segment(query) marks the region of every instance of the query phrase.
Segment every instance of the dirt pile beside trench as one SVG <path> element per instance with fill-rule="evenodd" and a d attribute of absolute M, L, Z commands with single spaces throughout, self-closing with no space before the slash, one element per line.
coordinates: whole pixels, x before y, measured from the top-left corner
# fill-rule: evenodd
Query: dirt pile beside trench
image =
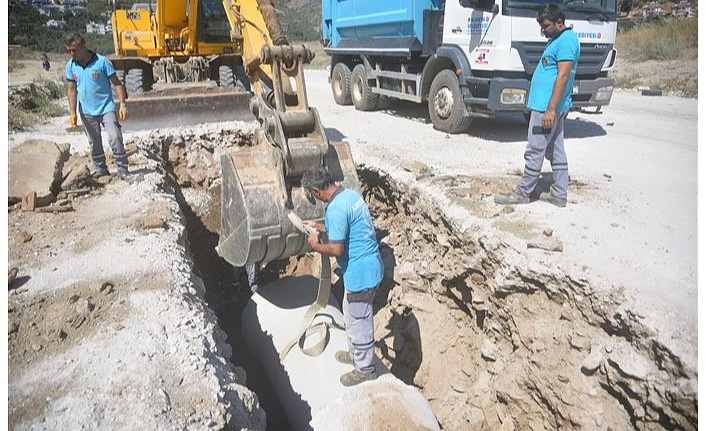
<path fill-rule="evenodd" d="M 205 305 L 203 281 L 195 272 L 185 241 L 185 226 L 171 186 L 163 174 L 161 166 L 138 153 L 129 157 L 133 173 L 127 182 L 106 177 L 85 193 L 70 198 L 73 211 L 51 213 L 10 210 L 8 223 L 10 268 L 18 268 L 8 294 L 9 428 L 19 430 L 42 429 L 234 429 L 265 430 L 265 415 L 255 394 L 248 388 L 245 371 L 228 362 L 232 352 L 213 312 Z M 90 157 L 75 154 L 67 165 L 76 166 L 78 158 L 88 165 Z"/>

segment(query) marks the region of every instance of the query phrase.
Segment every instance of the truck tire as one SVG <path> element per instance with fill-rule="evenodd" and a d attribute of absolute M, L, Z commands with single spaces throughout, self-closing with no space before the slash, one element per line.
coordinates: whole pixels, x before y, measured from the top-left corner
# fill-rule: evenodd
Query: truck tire
<path fill-rule="evenodd" d="M 386 96 L 380 95 L 378 95 L 378 101 L 377 101 L 375 109 L 378 110 L 383 110 L 387 109 L 392 105 L 393 99 L 394 98 Z"/>
<path fill-rule="evenodd" d="M 352 103 L 350 85 L 351 87 L 351 69 L 344 63 L 337 63 L 333 69 L 331 77 L 331 86 L 334 99 L 338 105 L 351 105 Z"/>
<path fill-rule="evenodd" d="M 372 92 L 372 90 L 368 82 L 364 65 L 360 64 L 355 66 L 351 74 L 351 97 L 353 104 L 357 110 L 366 111 L 371 111 L 375 109 L 378 101 L 378 95 Z"/>
<path fill-rule="evenodd" d="M 428 109 L 430 118 L 434 127 L 438 130 L 453 134 L 465 132 L 469 128 L 472 118 L 464 115 L 465 109 L 459 84 L 458 79 L 454 72 L 450 70 L 442 70 L 432 81 L 428 98 Z"/>

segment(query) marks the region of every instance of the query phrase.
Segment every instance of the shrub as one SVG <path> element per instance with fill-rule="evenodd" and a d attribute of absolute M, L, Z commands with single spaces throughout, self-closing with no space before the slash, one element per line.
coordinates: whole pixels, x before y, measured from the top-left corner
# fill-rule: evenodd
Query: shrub
<path fill-rule="evenodd" d="M 46 118 L 60 116 L 66 114 L 66 109 L 58 104 L 57 100 L 61 99 L 66 93 L 65 83 L 48 80 L 40 80 L 29 84 L 10 88 L 8 94 L 8 127 L 10 131 L 24 130 L 28 128 L 32 125 L 44 121 Z"/>

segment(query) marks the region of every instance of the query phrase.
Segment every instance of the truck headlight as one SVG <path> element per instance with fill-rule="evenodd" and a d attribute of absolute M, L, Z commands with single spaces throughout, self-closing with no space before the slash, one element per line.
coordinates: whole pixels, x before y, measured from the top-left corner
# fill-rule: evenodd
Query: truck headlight
<path fill-rule="evenodd" d="M 526 96 L 527 92 L 523 89 L 510 88 L 506 88 L 501 91 L 500 99 L 501 103 L 506 105 L 525 104 Z"/>
<path fill-rule="evenodd" d="M 596 91 L 595 100 L 598 101 L 609 101 L 611 98 L 614 86 L 604 86 L 606 87 L 601 87 Z"/>

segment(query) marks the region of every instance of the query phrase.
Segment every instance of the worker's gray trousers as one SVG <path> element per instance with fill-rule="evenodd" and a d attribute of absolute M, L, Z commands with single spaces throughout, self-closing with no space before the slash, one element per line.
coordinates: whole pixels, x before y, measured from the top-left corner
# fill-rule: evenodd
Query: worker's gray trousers
<path fill-rule="evenodd" d="M 101 126 L 104 127 L 108 137 L 108 141 L 114 157 L 117 170 L 128 172 L 128 162 L 126 152 L 124 147 L 122 131 L 115 112 L 109 112 L 105 114 L 94 116 L 85 114 L 80 112 L 81 117 L 91 148 L 92 159 L 96 170 L 107 170 L 106 160 L 101 133 Z"/>
<path fill-rule="evenodd" d="M 346 332 L 349 349 L 355 365 L 356 370 L 363 372 L 371 372 L 375 370 L 373 363 L 374 351 L 373 304 L 373 301 L 376 289 L 372 288 L 361 292 L 352 292 L 346 291 L 344 297 L 342 306 L 346 327 Z"/>
<path fill-rule="evenodd" d="M 542 128 L 542 119 L 543 113 L 538 111 L 532 111 L 528 129 L 528 143 L 524 154 L 525 162 L 524 174 L 517 187 L 517 191 L 524 196 L 529 196 L 534 190 L 538 183 L 544 158 L 550 161 L 553 174 L 553 183 L 551 187 L 551 192 L 555 197 L 567 199 L 569 177 L 568 170 L 568 164 L 564 146 L 564 122 L 567 112 L 557 114 L 552 130 Z"/>

